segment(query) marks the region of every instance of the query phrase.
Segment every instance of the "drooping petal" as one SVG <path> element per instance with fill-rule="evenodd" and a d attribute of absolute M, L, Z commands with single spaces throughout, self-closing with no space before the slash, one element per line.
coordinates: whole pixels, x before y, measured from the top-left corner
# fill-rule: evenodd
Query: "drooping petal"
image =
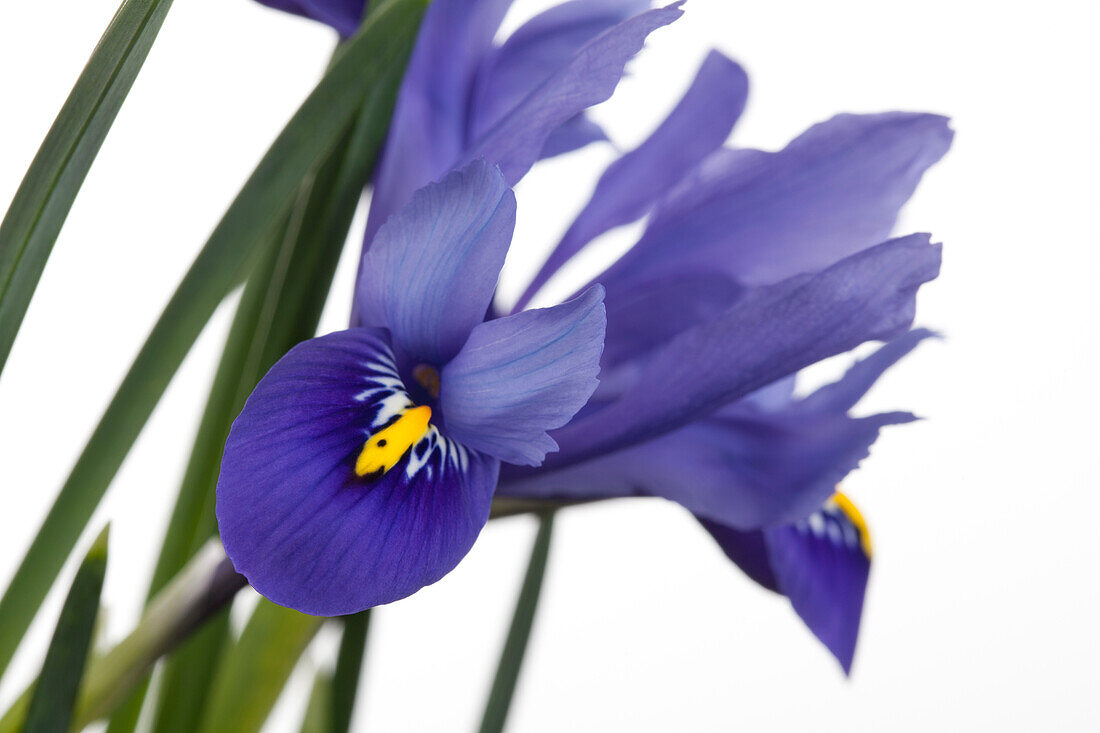
<path fill-rule="evenodd" d="M 517 307 L 521 308 L 536 291 L 571 257 L 595 237 L 613 228 L 639 219 L 689 172 L 724 143 L 744 108 L 748 90 L 748 77 L 740 66 L 717 51 L 712 51 L 705 60 L 691 86 L 671 113 L 645 142 L 610 165 L 600 179 L 591 198 L 533 280 Z"/>
<path fill-rule="evenodd" d="M 819 510 L 806 519 L 791 525 L 760 531 L 744 532 L 706 522 L 702 522 L 729 557 L 757 582 L 788 597 L 799 616 L 836 658 L 846 673 L 850 672 L 854 656 L 871 562 L 871 544 L 866 525 L 858 511 L 844 495 L 838 494 Z M 766 555 L 767 565 L 762 562 Z"/>
<path fill-rule="evenodd" d="M 350 37 L 357 29 L 366 5 L 366 0 L 258 0 L 263 4 L 273 8 L 289 12 L 322 22 L 332 27 L 343 37 Z"/>
<path fill-rule="evenodd" d="M 786 524 L 808 516 L 834 493 L 836 485 L 867 456 L 882 427 L 912 420 L 912 415 L 900 411 L 855 419 L 842 414 L 802 414 L 793 409 L 776 414 L 765 414 L 736 404 L 707 419 L 700 420 L 671 433 L 631 448 L 545 474 L 535 473 L 513 481 L 508 466 L 504 470 L 498 493 L 503 496 L 565 500 L 582 500 L 634 496 L 656 496 L 675 501 L 699 517 L 734 528 L 745 529 Z"/>
<path fill-rule="evenodd" d="M 816 275 L 793 278 L 771 286 L 752 288 L 720 317 L 683 332 L 651 352 L 633 368 L 630 383 L 611 405 L 573 422 L 553 435 L 561 450 L 547 459 L 547 467 L 561 467 L 637 444 L 704 417 L 719 408 L 823 358 L 847 351 L 866 341 L 892 339 L 912 323 L 917 288 L 939 274 L 940 246 L 929 244 L 929 235 L 912 235 L 884 243 L 850 257 Z"/>
<path fill-rule="evenodd" d="M 561 67 L 530 93 L 483 136 L 465 153 L 466 160 L 482 157 L 499 165 L 509 183 L 516 183 L 539 157 L 549 135 L 563 124 L 585 109 L 608 99 L 622 76 L 625 65 L 641 48 L 647 36 L 654 30 L 672 22 L 681 15 L 682 0 L 666 7 L 643 12 L 620 23 L 585 44 Z"/>
<path fill-rule="evenodd" d="M 467 142 L 466 128 L 470 93 L 478 70 L 493 47 L 493 38 L 513 0 L 432 0 L 424 14 L 413 51 L 398 96 L 386 143 L 375 179 L 365 238 L 367 246 L 387 218 L 406 204 L 416 190 L 440 178 L 459 163 Z"/>
<path fill-rule="evenodd" d="M 554 6 L 534 17 L 510 35 L 500 48 L 487 55 L 478 76 L 471 106 L 468 139 L 471 143 L 484 135 L 531 92 L 570 60 L 582 46 L 606 30 L 648 8 L 650 0 L 571 0 Z"/>
<path fill-rule="evenodd" d="M 363 258 L 357 288 L 358 313 L 361 325 L 389 328 L 396 346 L 417 358 L 441 366 L 462 347 L 474 326 L 483 321 L 510 243 L 515 221 L 516 199 L 497 169 L 479 160 L 416 192 L 411 201 L 379 230 L 375 242 Z"/>
<path fill-rule="evenodd" d="M 908 200 L 926 169 L 945 155 L 953 136 L 944 117 L 922 114 L 890 113 L 875 115 L 841 115 L 810 129 L 777 154 L 746 150 L 722 151 L 659 207 L 640 242 L 600 278 L 612 299 L 620 282 L 635 283 L 679 269 L 710 269 L 727 273 L 745 284 L 773 283 L 800 273 L 815 272 L 888 238 L 901 206 Z"/>
<path fill-rule="evenodd" d="M 482 323 L 475 328 L 465 346 L 442 371 L 440 401 L 448 433 L 467 446 L 514 464 L 537 465 L 558 446 L 545 431 L 565 425 L 585 404 L 596 388 L 606 320 L 602 303 L 603 289 L 596 285 L 573 300 L 554 307 L 532 310 Z"/>
<path fill-rule="evenodd" d="M 356 462 L 366 442 L 412 406 L 398 376 L 384 330 L 352 329 L 300 343 L 273 367 L 253 392 L 228 437 L 217 489 L 217 515 L 222 542 L 235 567 L 262 594 L 274 602 L 314 615 L 342 615 L 400 599 L 441 578 L 467 553 L 486 521 L 500 463 L 450 440 L 431 425 L 384 475 L 359 477 Z"/>

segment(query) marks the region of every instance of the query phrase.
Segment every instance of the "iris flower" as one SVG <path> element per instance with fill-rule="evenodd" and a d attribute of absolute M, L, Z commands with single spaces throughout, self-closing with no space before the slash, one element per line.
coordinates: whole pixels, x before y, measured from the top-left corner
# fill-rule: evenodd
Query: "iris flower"
<path fill-rule="evenodd" d="M 235 567 L 255 589 L 273 601 L 314 615 L 341 615 L 397 600 L 442 577 L 467 553 L 487 520 L 501 461 L 536 466 L 555 445 L 545 431 L 565 424 L 594 392 L 605 324 L 601 287 L 595 286 L 560 306 L 484 321 L 509 244 L 515 217 L 515 198 L 498 170 L 479 160 L 423 189 L 381 229 L 364 261 L 358 284 L 360 326 L 298 344 L 272 368 L 249 397 L 227 440 L 217 490 L 216 510 L 223 544 Z"/>
<path fill-rule="evenodd" d="M 793 607 L 848 671 L 852 662 L 871 557 L 871 538 L 858 510 L 835 487 L 867 454 L 882 427 L 914 419 L 904 412 L 854 418 L 848 413 L 880 374 L 930 334 L 911 330 L 917 288 L 938 274 L 940 251 L 925 234 L 889 239 L 899 211 L 927 169 L 946 152 L 952 136 L 943 117 L 921 114 L 842 115 L 812 128 L 778 153 L 724 146 L 747 100 L 748 78 L 736 62 L 712 52 L 681 101 L 647 141 L 614 162 L 509 317 L 483 310 L 471 333 L 522 316 L 529 300 L 569 259 L 606 231 L 646 218 L 644 234 L 627 254 L 559 309 L 597 300 L 596 282 L 606 287 L 606 336 L 598 387 L 589 400 L 571 401 L 555 416 L 561 426 L 539 424 L 535 451 L 494 437 L 508 422 L 489 420 L 458 434 L 444 399 L 440 437 L 503 461 L 496 496 L 571 502 L 626 496 L 658 496 L 673 500 L 696 515 L 730 558 L 757 582 L 790 598 Z M 679 17 L 678 5 L 641 13 L 642 3 L 619 0 L 573 0 L 536 17 L 499 47 L 491 41 L 510 0 L 437 0 L 428 9 L 400 96 L 373 192 L 354 322 L 369 326 L 389 323 L 369 314 L 378 250 L 396 252 L 388 232 L 411 215 L 399 211 L 416 189 L 475 159 L 499 166 L 508 185 L 517 182 L 537 160 L 604 138 L 583 110 L 611 95 L 626 63 L 651 31 Z M 442 574 L 462 556 L 483 522 L 491 487 L 445 561 L 410 573 L 406 565 L 434 553 L 394 531 L 362 539 L 384 563 L 379 571 L 360 566 L 365 557 L 349 549 L 340 561 L 357 568 L 354 582 L 329 562 L 331 544 L 344 545 L 348 533 L 398 526 L 415 538 L 452 536 L 454 519 L 417 509 L 417 518 L 440 525 L 394 524 L 385 514 L 401 507 L 360 498 L 361 518 L 331 531 L 341 512 L 318 496 L 305 506 L 310 471 L 285 479 L 297 487 L 292 501 L 278 500 L 283 484 L 241 476 L 238 481 L 314 534 L 301 534 L 288 550 L 313 553 L 300 573 L 301 558 L 274 556 L 247 497 L 226 545 L 239 570 L 254 580 L 237 556 L 248 552 L 267 568 L 282 595 L 252 582 L 271 599 L 318 613 L 344 612 L 405 595 Z M 888 342 L 834 384 L 796 400 L 792 388 L 799 369 L 875 340 Z M 399 377 L 418 405 L 438 374 L 442 401 L 451 367 L 418 354 L 397 358 Z M 292 388 L 277 394 L 262 383 L 237 424 L 254 425 L 248 413 L 258 399 L 297 418 Z M 219 489 L 219 518 L 225 538 L 226 473 L 238 459 L 231 436 Z M 495 398 L 496 385 L 487 380 L 470 387 L 468 405 Z M 436 484 L 424 477 L 399 496 L 410 503 Z M 317 461 L 346 479 L 350 459 Z M 311 368 L 303 358 L 296 363 L 303 379 Z M 403 579 L 398 593 L 387 582 L 392 576 Z M 338 499 L 354 501 L 354 489 Z"/>

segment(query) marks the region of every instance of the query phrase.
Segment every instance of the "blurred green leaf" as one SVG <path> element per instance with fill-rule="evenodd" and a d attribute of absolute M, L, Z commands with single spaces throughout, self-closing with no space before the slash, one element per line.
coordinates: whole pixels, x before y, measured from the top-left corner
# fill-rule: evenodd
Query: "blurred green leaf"
<path fill-rule="evenodd" d="M 540 514 L 538 530 L 513 617 L 486 705 L 480 729 L 480 733 L 500 733 L 504 727 L 526 650 L 540 594 L 549 552 L 554 517 L 553 513 Z"/>
<path fill-rule="evenodd" d="M 53 246 L 83 181 L 148 54 L 171 5 L 171 0 L 125 0 L 97 45 L 32 162 L 0 226 L 0 372 L 3 367 Z"/>
<path fill-rule="evenodd" d="M 0 672 L 5 668 L 66 558 L 184 356 L 220 301 L 246 276 L 311 171 L 333 151 L 357 113 L 373 150 L 385 134 L 400 78 L 427 0 L 385 0 L 339 53 L 325 75 L 280 134 L 212 234 L 162 314 L 76 464 L 0 602 Z"/>
<path fill-rule="evenodd" d="M 330 674 L 318 670 L 300 729 L 300 733 L 329 733 L 331 724 L 332 696 L 332 678 Z"/>
<path fill-rule="evenodd" d="M 79 686 L 83 677 L 97 617 L 107 561 L 108 528 L 105 528 L 95 541 L 78 569 L 69 593 L 65 601 L 41 671 L 31 696 L 23 733 L 67 733 L 71 724 Z"/>
<path fill-rule="evenodd" d="M 325 729 L 333 733 L 348 733 L 357 695 L 370 620 L 371 609 L 342 618 L 344 627 L 332 684 L 330 726 Z"/>
<path fill-rule="evenodd" d="M 303 652 L 325 619 L 306 615 L 261 599 L 237 642 L 224 653 L 214 678 L 210 695 L 199 729 L 200 733 L 257 733 L 263 725 Z"/>

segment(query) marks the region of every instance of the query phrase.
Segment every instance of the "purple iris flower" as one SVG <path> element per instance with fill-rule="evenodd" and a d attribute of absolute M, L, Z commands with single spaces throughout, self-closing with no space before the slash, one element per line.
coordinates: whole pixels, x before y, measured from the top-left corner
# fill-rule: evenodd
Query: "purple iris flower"
<path fill-rule="evenodd" d="M 938 274 L 940 251 L 927 234 L 888 239 L 899 212 L 927 168 L 944 156 L 953 137 L 944 117 L 922 114 L 841 115 L 813 127 L 778 153 L 723 147 L 744 106 L 748 83 L 741 68 L 718 53 L 710 54 L 682 100 L 649 139 L 614 162 L 601 177 L 592 196 L 516 305 L 517 311 L 570 258 L 600 234 L 648 215 L 642 237 L 626 255 L 592 281 L 604 284 L 608 323 L 598 391 L 575 420 L 552 435 L 561 448 L 538 469 L 508 468 L 502 473 L 499 496 L 578 501 L 624 496 L 659 496 L 678 502 L 698 517 L 733 560 L 760 584 L 789 596 L 794 608 L 848 671 L 852 663 L 870 562 L 870 538 L 859 512 L 835 487 L 866 456 L 881 427 L 914 419 L 902 411 L 858 418 L 847 413 L 880 375 L 930 333 L 911 330 L 915 290 Z M 889 342 L 836 383 L 800 400 L 792 396 L 795 372 L 813 362 L 848 350 L 869 339 Z"/>
<path fill-rule="evenodd" d="M 848 412 L 881 373 L 930 334 L 911 330 L 916 289 L 938 273 L 940 253 L 927 234 L 889 239 L 897 216 L 927 168 L 945 154 L 952 136 L 943 117 L 920 114 L 842 115 L 813 127 L 778 153 L 723 147 L 747 100 L 748 78 L 738 65 L 718 53 L 709 55 L 683 99 L 646 142 L 615 161 L 509 317 L 483 322 L 492 287 L 477 318 L 407 347 L 403 327 L 436 328 L 450 312 L 417 313 L 406 287 L 447 248 L 387 270 L 398 237 L 419 252 L 408 232 L 425 232 L 424 201 L 459 186 L 454 173 L 417 195 L 413 192 L 470 161 L 484 159 L 514 185 L 537 160 L 604 138 L 583 111 L 608 97 L 648 33 L 681 15 L 677 5 L 646 12 L 637 0 L 573 0 L 539 15 L 498 46 L 492 40 L 510 0 L 435 0 L 427 11 L 402 89 L 374 188 L 353 324 L 389 327 L 396 353 L 389 363 L 361 355 L 385 350 L 386 335 L 370 330 L 370 348 L 346 345 L 358 328 L 295 348 L 264 380 L 233 429 L 219 486 L 219 519 L 229 555 L 259 590 L 274 600 L 316 613 L 338 613 L 393 600 L 435 580 L 457 563 L 482 526 L 501 462 L 497 495 L 570 501 L 656 495 L 678 502 L 697 516 L 732 560 L 761 585 L 787 595 L 798 613 L 848 671 L 852 663 L 870 562 L 870 537 L 858 510 L 835 487 L 867 454 L 882 427 L 914 419 L 906 412 L 852 418 Z M 586 403 L 574 381 L 549 390 L 539 398 L 557 406 L 553 421 L 532 425 L 525 444 L 491 406 L 514 399 L 510 382 L 453 366 L 484 329 L 508 328 L 540 286 L 598 235 L 645 216 L 647 227 L 635 247 L 564 306 L 578 312 L 599 299 L 596 281 L 606 287 L 606 334 L 598 388 Z M 319 418 L 293 402 L 303 390 L 291 380 L 324 380 L 334 405 L 361 393 L 361 362 L 385 365 L 415 405 L 433 406 L 435 445 L 459 446 L 470 456 L 463 470 L 439 468 L 382 495 L 348 478 L 354 452 L 396 413 L 365 413 L 353 431 L 338 416 Z M 799 400 L 792 397 L 794 375 L 804 367 L 872 340 L 888 342 L 837 382 Z M 267 453 L 248 454 L 249 433 L 264 430 L 288 436 Z M 532 312 L 548 323 L 568 321 L 564 310 Z M 303 12 L 331 23 L 318 9 L 344 6 L 317 1 Z M 307 422 L 277 425 L 263 411 Z M 436 487 L 477 486 L 461 496 Z M 593 375 L 589 363 L 569 367 Z M 407 460 L 419 463 L 417 442 Z"/>
<path fill-rule="evenodd" d="M 275 602 L 315 615 L 342 615 L 403 598 L 448 573 L 469 550 L 488 517 L 501 461 L 535 466 L 556 446 L 545 431 L 565 425 L 595 390 L 605 324 L 601 287 L 595 286 L 560 306 L 484 321 L 512 235 L 516 201 L 498 169 L 478 160 L 421 190 L 380 229 L 358 279 L 360 326 L 296 345 L 260 382 L 233 426 L 226 445 L 217 490 L 216 510 L 222 541 L 234 565 L 259 592 Z"/>

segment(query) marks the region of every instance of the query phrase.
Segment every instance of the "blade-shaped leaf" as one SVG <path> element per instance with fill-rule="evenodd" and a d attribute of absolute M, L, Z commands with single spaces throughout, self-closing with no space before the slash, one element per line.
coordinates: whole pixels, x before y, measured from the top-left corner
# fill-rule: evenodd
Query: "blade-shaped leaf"
<path fill-rule="evenodd" d="M 32 162 L 0 226 L 0 372 L 3 367 L 54 243 L 83 181 L 149 52 L 173 0 L 125 0 L 100 40 Z"/>
<path fill-rule="evenodd" d="M 214 679 L 209 702 L 204 713 L 200 733 L 256 733 L 262 727 L 304 650 L 319 628 L 324 619 L 305 615 L 261 599 L 237 642 L 223 656 Z"/>
<path fill-rule="evenodd" d="M 300 733 L 329 733 L 331 726 L 332 686 L 333 682 L 331 675 L 320 670 L 316 675 L 314 683 L 300 729 Z"/>
<path fill-rule="evenodd" d="M 107 563 L 108 529 L 105 528 L 93 544 L 79 568 L 64 604 L 40 674 L 30 701 L 23 733 L 67 733 L 71 724 L 79 686 L 84 673 L 86 661 L 94 630 Z"/>
<path fill-rule="evenodd" d="M 344 618 L 344 628 L 335 671 L 332 683 L 330 726 L 326 729 L 332 733 L 348 733 L 358 689 L 370 620 L 370 609 Z"/>
<path fill-rule="evenodd" d="M 184 356 L 220 301 L 245 277 L 308 175 L 337 145 L 354 116 L 362 109 L 369 119 L 361 123 L 374 133 L 370 141 L 380 140 L 388 124 L 396 91 L 426 0 L 385 0 L 339 53 L 319 84 L 280 134 L 224 216 L 162 314 L 76 464 L 0 602 L 0 668 L 2 672 L 71 549 Z"/>
<path fill-rule="evenodd" d="M 549 552 L 554 517 L 553 513 L 540 514 L 538 530 L 523 583 L 519 595 L 512 620 L 486 705 L 480 729 L 480 733 L 499 733 L 503 730 L 526 650 L 540 594 Z"/>

